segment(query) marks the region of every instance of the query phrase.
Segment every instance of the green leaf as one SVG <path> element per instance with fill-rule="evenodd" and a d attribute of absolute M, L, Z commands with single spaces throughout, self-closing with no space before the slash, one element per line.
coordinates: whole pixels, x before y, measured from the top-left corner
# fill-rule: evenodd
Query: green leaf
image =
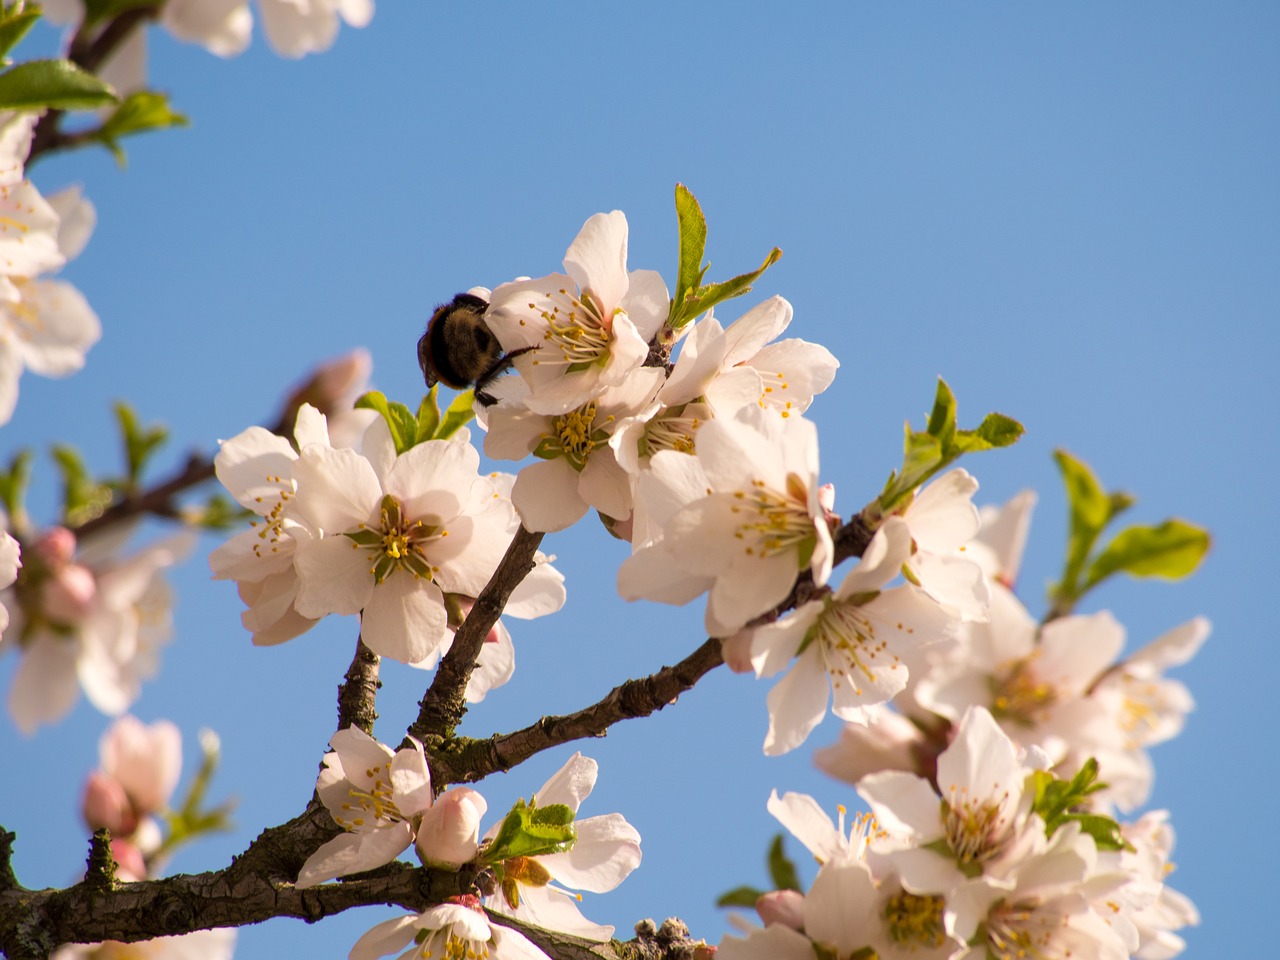
<path fill-rule="evenodd" d="M 731 907 L 754 908 L 757 901 L 763 892 L 753 887 L 747 886 L 740 886 L 724 893 L 715 900 L 716 907 Z"/>
<path fill-rule="evenodd" d="M 42 13 L 37 9 L 33 10 L 29 7 L 24 10 L 6 16 L 0 20 L 0 58 L 6 57 L 9 52 L 22 40 L 31 28 L 39 19 Z"/>
<path fill-rule="evenodd" d="M 73 448 L 57 444 L 52 451 L 53 457 L 62 475 L 63 483 L 63 515 L 68 526 L 76 527 L 100 515 L 113 500 L 113 490 L 107 485 L 94 481 L 78 452 Z"/>
<path fill-rule="evenodd" d="M 1111 501 L 1088 466 L 1075 458 L 1066 451 L 1059 448 L 1054 455 L 1066 488 L 1073 532 L 1097 534 L 1111 518 Z"/>
<path fill-rule="evenodd" d="M 170 109 L 167 94 L 151 91 L 138 91 L 128 95 L 107 120 L 91 134 L 91 138 L 106 145 L 113 153 L 120 164 L 124 164 L 124 154 L 118 143 L 119 138 L 147 131 L 189 125 L 188 117 Z"/>
<path fill-rule="evenodd" d="M 1048 771 L 1035 771 L 1028 778 L 1033 790 L 1032 811 L 1041 816 L 1046 825 L 1046 836 L 1050 836 L 1066 822 L 1077 822 L 1083 831 L 1093 837 L 1100 850 L 1132 849 L 1122 836 L 1118 822 L 1112 818 L 1087 812 L 1077 812 L 1075 808 L 1085 805 L 1091 795 L 1105 788 L 1106 784 L 1098 780 L 1099 767 L 1095 759 L 1089 758 L 1070 781 L 1061 780 Z"/>
<path fill-rule="evenodd" d="M 440 423 L 440 411 L 438 403 L 438 384 L 432 386 L 420 403 L 417 414 L 417 425 L 415 433 L 416 442 L 420 443 L 426 440 L 434 438 Z"/>
<path fill-rule="evenodd" d="M 96 109 L 117 102 L 118 98 L 111 86 L 67 60 L 36 60 L 18 64 L 0 76 L 0 109 L 38 109 L 46 107 L 65 110 Z"/>
<path fill-rule="evenodd" d="M 729 280 L 710 284 L 700 287 L 693 296 L 687 297 L 683 315 L 671 324 L 677 329 L 699 314 L 703 313 L 722 302 L 748 293 L 756 279 L 782 256 L 782 251 L 775 246 L 758 269 L 739 275 Z"/>
<path fill-rule="evenodd" d="M 474 419 L 474 392 L 469 390 L 456 395 L 446 411 L 435 433 L 435 439 L 448 439 Z"/>
<path fill-rule="evenodd" d="M 482 851 L 481 860 L 489 865 L 519 857 L 532 857 L 552 853 L 564 852 L 571 849 L 576 839 L 576 832 L 572 824 L 574 811 L 565 805 L 550 805 L 541 808 L 528 805 L 520 798 L 506 816 L 493 840 Z"/>
<path fill-rule="evenodd" d="M 136 487 L 147 462 L 158 447 L 168 439 L 167 429 L 158 424 L 144 428 L 140 425 L 136 414 L 130 406 L 122 401 L 117 401 L 113 406 L 120 427 L 125 449 L 127 467 L 126 486 L 129 490 Z"/>
<path fill-rule="evenodd" d="M 988 448 L 1001 448 L 1010 446 L 1020 440 L 1026 430 L 1022 424 L 1014 419 L 998 413 L 991 413 L 986 416 L 977 430 L 972 433 L 986 443 Z"/>
<path fill-rule="evenodd" d="M 28 449 L 20 449 L 11 458 L 7 469 L 0 472 L 0 501 L 13 526 L 18 527 L 24 526 L 26 521 L 25 498 L 30 480 L 33 453 Z"/>
<path fill-rule="evenodd" d="M 384 394 L 378 391 L 370 391 L 357 399 L 354 405 L 356 409 L 371 409 L 381 414 L 387 423 L 398 456 L 414 446 L 417 439 L 418 425 L 417 417 L 405 405 L 388 401 Z"/>
<path fill-rule="evenodd" d="M 933 437 L 937 438 L 943 448 L 949 447 L 956 430 L 956 403 L 954 395 L 946 382 L 940 376 L 936 389 L 934 406 L 927 423 L 926 432 Z"/>
<path fill-rule="evenodd" d="M 1210 536 L 1206 530 L 1178 519 L 1170 519 L 1156 526 L 1133 526 L 1121 531 L 1092 563 L 1085 584 L 1085 590 L 1118 571 L 1138 577 L 1159 577 L 1169 579 L 1179 579 L 1189 575 L 1198 567 L 1210 546 Z"/>
<path fill-rule="evenodd" d="M 775 835 L 770 845 L 767 858 L 767 864 L 771 880 L 776 890 L 802 890 L 795 865 L 785 853 L 784 844 L 784 836 L 780 833 Z"/>
<path fill-rule="evenodd" d="M 679 259 L 676 291 L 671 308 L 670 318 L 673 328 L 679 328 L 693 316 L 683 316 L 683 308 L 688 298 L 698 290 L 708 267 L 703 265 L 707 233 L 706 220 L 699 203 L 690 191 L 681 184 L 676 184 L 675 201 L 678 220 L 679 244 Z"/>

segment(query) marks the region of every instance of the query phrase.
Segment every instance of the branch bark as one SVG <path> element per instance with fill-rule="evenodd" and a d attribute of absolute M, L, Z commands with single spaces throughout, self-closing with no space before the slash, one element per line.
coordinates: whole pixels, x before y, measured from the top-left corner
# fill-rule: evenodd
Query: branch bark
<path fill-rule="evenodd" d="M 362 638 L 358 636 L 355 654 L 339 688 L 338 701 L 338 730 L 353 726 L 372 736 L 374 724 L 378 715 L 376 709 L 376 695 L 382 684 L 379 678 L 380 658 L 363 643 Z"/>

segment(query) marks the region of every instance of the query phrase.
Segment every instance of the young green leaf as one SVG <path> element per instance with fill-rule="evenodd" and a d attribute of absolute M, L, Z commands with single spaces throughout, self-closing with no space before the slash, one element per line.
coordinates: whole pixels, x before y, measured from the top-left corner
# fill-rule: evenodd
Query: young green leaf
<path fill-rule="evenodd" d="M 113 406 L 122 436 L 127 468 L 125 485 L 128 490 L 137 486 L 147 462 L 151 456 L 168 438 L 167 429 L 161 425 L 154 425 L 144 428 L 140 425 L 135 411 L 123 401 L 117 401 Z"/>
<path fill-rule="evenodd" d="M 9 518 L 11 526 L 19 529 L 26 525 L 25 496 L 29 485 L 33 455 L 29 449 L 20 449 L 11 458 L 7 469 L 0 471 L 0 502 Z"/>
<path fill-rule="evenodd" d="M 18 64 L 0 76 L 0 109 L 33 109 L 50 108 L 66 110 L 92 110 L 117 102 L 118 98 L 110 85 L 67 60 L 36 60 Z"/>
<path fill-rule="evenodd" d="M 795 864 L 786 854 L 784 847 L 784 836 L 780 833 L 775 835 L 770 845 L 767 858 L 767 863 L 771 880 L 776 890 L 802 890 Z"/>
<path fill-rule="evenodd" d="M 63 517 L 67 526 L 76 527 L 101 514 L 113 499 L 113 490 L 108 485 L 96 482 L 89 473 L 79 453 L 73 448 L 63 445 L 55 445 L 51 453 L 62 475 L 63 483 Z"/>
<path fill-rule="evenodd" d="M 415 434 L 415 442 L 420 443 L 426 440 L 434 438 L 437 430 L 440 425 L 440 411 L 438 403 L 438 384 L 434 384 L 420 402 L 417 414 L 417 424 Z"/>
<path fill-rule="evenodd" d="M 1086 590 L 1116 572 L 1124 572 L 1137 577 L 1159 577 L 1167 579 L 1178 579 L 1188 576 L 1198 567 L 1210 545 L 1210 536 L 1204 529 L 1179 519 L 1171 519 L 1155 526 L 1133 526 L 1121 531 L 1093 561 L 1084 584 Z"/>
<path fill-rule="evenodd" d="M 120 138 L 148 131 L 189 125 L 189 119 L 184 115 L 173 111 L 165 94 L 153 91 L 137 91 L 128 95 L 105 122 L 91 134 L 90 138 L 103 144 L 109 148 L 121 166 L 125 165 L 125 155 L 118 142 Z"/>
<path fill-rule="evenodd" d="M 20 42 L 39 19 L 41 15 L 39 9 L 23 8 L 6 9 L 0 20 L 0 58 L 7 58 L 8 53 Z M 7 66 L 9 61 L 6 59 L 3 64 Z"/>
<path fill-rule="evenodd" d="M 716 907 L 738 907 L 750 909 L 754 908 L 758 899 L 762 896 L 764 892 L 756 888 L 744 885 L 728 891 L 718 897 L 715 902 Z"/>
<path fill-rule="evenodd" d="M 546 854 L 564 852 L 571 849 L 577 837 L 573 825 L 574 813 L 567 805 L 555 804 L 544 807 L 529 806 L 520 798 L 504 819 L 495 837 L 482 851 L 482 861 L 491 865 L 513 858 L 533 857 Z"/>
<path fill-rule="evenodd" d="M 378 391 L 371 391 L 358 398 L 354 405 L 356 409 L 371 409 L 381 414 L 388 425 L 397 454 L 401 454 L 414 446 L 417 439 L 418 429 L 418 419 L 405 405 L 388 401 L 384 394 Z"/>
<path fill-rule="evenodd" d="M 674 326 L 687 297 L 691 295 L 700 287 L 707 268 L 702 262 L 705 251 L 707 230 L 705 217 L 698 202 L 692 193 L 681 184 L 676 184 L 675 195 L 679 236 L 679 260 L 675 295 L 670 316 Z"/>
<path fill-rule="evenodd" d="M 450 404 L 434 435 L 436 439 L 448 439 L 474 419 L 474 391 L 468 390 L 457 395 Z"/>
<path fill-rule="evenodd" d="M 162 4 L 161 0 L 84 0 L 86 22 L 91 25 L 107 20 L 113 19 L 117 16 L 130 10 L 138 8 L 159 8 Z"/>

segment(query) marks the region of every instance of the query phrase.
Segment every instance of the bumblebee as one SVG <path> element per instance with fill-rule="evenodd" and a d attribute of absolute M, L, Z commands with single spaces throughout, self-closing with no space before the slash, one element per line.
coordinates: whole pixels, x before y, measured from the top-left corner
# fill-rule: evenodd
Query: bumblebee
<path fill-rule="evenodd" d="M 476 401 L 486 407 L 497 400 L 484 389 L 509 367 L 514 356 L 526 352 L 530 347 L 505 355 L 500 343 L 483 320 L 488 304 L 483 298 L 469 293 L 459 293 L 449 302 L 436 307 L 418 343 L 418 359 L 428 389 L 438 382 L 457 390 L 473 387 Z"/>

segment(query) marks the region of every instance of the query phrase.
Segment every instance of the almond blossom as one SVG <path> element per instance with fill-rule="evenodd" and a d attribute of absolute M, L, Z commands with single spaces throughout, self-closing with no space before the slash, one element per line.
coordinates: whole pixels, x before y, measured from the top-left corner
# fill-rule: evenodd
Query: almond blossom
<path fill-rule="evenodd" d="M 519 932 L 490 922 L 475 896 L 462 896 L 430 908 L 418 915 L 396 918 L 379 923 L 359 938 L 349 953 L 349 960 L 372 960 L 409 948 L 399 955 L 399 960 L 419 960 L 465 958 L 485 958 L 489 960 L 550 960 L 547 955 Z"/>
<path fill-rule="evenodd" d="M 534 925 L 600 941 L 609 940 L 615 928 L 594 924 L 583 917 L 567 888 L 599 893 L 614 889 L 641 862 L 640 835 L 621 814 L 615 813 L 573 820 L 576 840 L 569 851 L 523 858 L 518 865 L 506 860 L 505 871 L 514 883 L 484 900 L 487 908 Z M 534 794 L 533 806 L 564 804 L 575 813 L 595 786 L 598 770 L 597 762 L 577 753 Z M 494 836 L 497 825 L 486 836 Z"/>
<path fill-rule="evenodd" d="M 115 539 L 102 536 L 79 545 L 69 531 L 56 527 L 34 543 L 26 556 L 27 568 L 22 593 L 11 590 L 3 598 L 13 622 L 4 639 L 4 648 L 16 647 L 21 655 L 9 696 L 9 709 L 19 728 L 29 735 L 39 726 L 58 720 L 70 710 L 81 687 L 95 707 L 109 715 L 121 715 L 139 696 L 142 682 L 157 672 L 160 648 L 171 638 L 171 593 L 161 574 L 189 552 L 195 537 L 186 533 L 161 541 L 128 558 L 120 559 Z"/>
<path fill-rule="evenodd" d="M 558 417 L 589 404 L 608 388 L 621 386 L 647 360 L 650 342 L 667 318 L 670 298 L 659 273 L 649 270 L 627 271 L 628 225 L 624 214 L 617 210 L 589 217 L 563 259 L 566 273 L 510 282 L 494 289 L 484 320 L 515 364 L 528 393 L 517 402 L 529 411 Z M 492 392 L 505 402 L 507 382 L 499 382 Z"/>
<path fill-rule="evenodd" d="M 107 827 L 115 837 L 129 837 L 145 819 L 166 809 L 181 773 L 182 761 L 181 733 L 174 724 L 166 720 L 159 720 L 147 725 L 128 714 L 115 721 L 99 741 L 100 770 L 92 775 L 86 787 L 84 818 L 91 828 Z M 102 803 L 117 790 L 124 801 L 123 808 Z"/>
<path fill-rule="evenodd" d="M 658 453 L 638 482 L 635 551 L 619 568 L 619 593 L 627 600 L 643 598 L 681 605 L 707 591 L 706 629 L 712 637 L 730 637 L 753 618 L 778 605 L 790 591 L 802 569 L 809 569 L 817 586 L 825 584 L 832 566 L 832 541 L 821 503 L 816 428 L 800 417 L 785 420 L 748 407 L 732 420 L 714 420 L 702 427 L 695 456 L 669 451 Z M 640 543 L 641 530 L 654 535 L 650 542 Z"/>
<path fill-rule="evenodd" d="M 411 747 L 393 751 L 354 726 L 337 731 L 329 741 L 333 750 L 325 755 L 315 791 L 343 832 L 320 847 L 302 866 L 295 885 L 302 888 L 390 863 L 414 842 L 415 819 L 431 807 L 433 798 L 430 774 L 421 744 L 414 740 Z"/>
<path fill-rule="evenodd" d="M 407 663 L 424 661 L 449 641 L 445 593 L 478 596 L 506 549 L 512 516 L 510 502 L 498 495 L 492 483 L 478 474 L 479 458 L 474 448 L 464 441 L 429 440 L 396 456 L 388 434 L 369 431 L 366 454 L 314 444 L 303 447 L 292 471 L 297 493 L 291 509 L 307 536 L 296 536 L 294 563 L 299 582 L 294 607 L 302 617 L 361 613 L 362 640 L 373 652 Z"/>
<path fill-rule="evenodd" d="M 904 569 L 908 577 L 953 615 L 965 621 L 981 621 L 986 620 L 990 591 L 982 566 L 965 555 L 966 546 L 979 532 L 980 516 L 971 499 L 978 488 L 977 481 L 963 469 L 955 469 L 924 486 L 901 514 L 909 529 L 913 543 L 913 554 Z"/>
<path fill-rule="evenodd" d="M 877 532 L 861 558 L 836 592 L 807 602 L 775 622 L 753 629 L 752 661 L 758 676 L 771 676 L 790 668 L 768 696 L 770 723 L 763 750 L 770 755 L 782 754 L 800 745 L 824 716 L 833 696 L 832 713 L 847 721 L 864 721 L 867 708 L 887 701 L 906 686 L 909 660 L 921 647 L 952 637 L 958 625 L 938 604 L 908 585 L 882 592 L 884 585 L 896 577 L 911 551 L 911 538 L 904 522 L 891 516 Z"/>
<path fill-rule="evenodd" d="M 92 206 L 74 189 L 45 200 L 27 180 L 11 186 L 0 185 L 0 424 L 9 421 L 17 402 L 19 377 L 25 367 L 42 376 L 61 377 L 81 369 L 86 353 L 101 336 L 100 321 L 81 293 L 69 283 L 55 279 L 40 279 L 40 275 L 56 270 L 82 250 L 92 230 L 95 217 Z"/>

